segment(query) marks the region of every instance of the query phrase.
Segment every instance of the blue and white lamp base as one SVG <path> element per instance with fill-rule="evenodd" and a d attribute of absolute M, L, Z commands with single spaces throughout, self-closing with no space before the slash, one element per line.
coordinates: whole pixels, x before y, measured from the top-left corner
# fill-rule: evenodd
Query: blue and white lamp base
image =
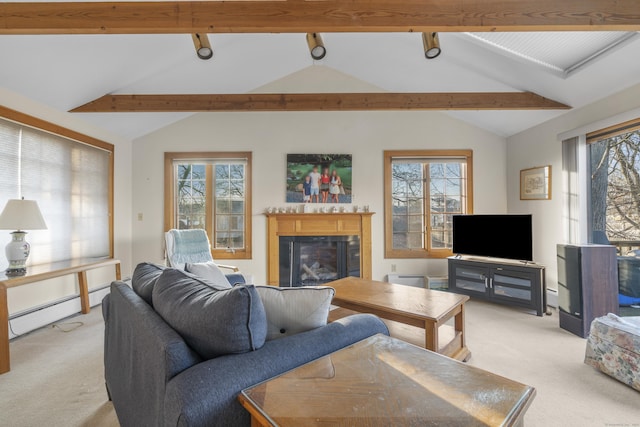
<path fill-rule="evenodd" d="M 12 235 L 12 241 L 8 243 L 5 249 L 8 262 L 9 260 L 9 265 L 5 273 L 8 276 L 20 276 L 26 274 L 26 262 L 30 253 L 30 245 L 25 238 L 27 233 L 23 231 L 16 231 L 11 233 Z"/>

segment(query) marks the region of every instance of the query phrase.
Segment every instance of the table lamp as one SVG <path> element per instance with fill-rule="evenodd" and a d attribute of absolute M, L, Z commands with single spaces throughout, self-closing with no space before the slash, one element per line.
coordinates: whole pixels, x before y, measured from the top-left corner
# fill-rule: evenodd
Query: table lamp
<path fill-rule="evenodd" d="M 0 229 L 5 230 L 17 230 L 12 233 L 12 241 L 7 244 L 6 249 L 6 257 L 9 262 L 9 266 L 6 271 L 6 276 L 18 276 L 26 274 L 26 264 L 30 251 L 30 244 L 24 239 L 27 233 L 23 230 L 33 230 L 48 229 L 36 201 L 20 199 L 12 199 L 8 201 L 0 215 Z"/>

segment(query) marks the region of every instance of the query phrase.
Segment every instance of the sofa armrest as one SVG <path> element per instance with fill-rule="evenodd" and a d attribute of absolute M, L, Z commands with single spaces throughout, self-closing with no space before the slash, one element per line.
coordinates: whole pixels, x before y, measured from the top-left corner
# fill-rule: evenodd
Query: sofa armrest
<path fill-rule="evenodd" d="M 179 334 L 168 326 L 153 309 L 123 282 L 112 282 L 110 295 L 103 300 L 103 314 L 105 318 L 105 336 L 104 359 L 106 384 L 120 423 L 123 427 L 161 425 L 163 404 L 167 382 L 174 376 L 201 361 L 200 357 L 187 345 Z"/>
<path fill-rule="evenodd" d="M 267 342 L 260 350 L 237 355 L 228 355 L 203 362 L 186 370 L 175 377 L 168 383 L 165 399 L 165 426 L 250 426 L 250 416 L 237 400 L 238 393 L 244 389 L 379 333 L 388 334 L 388 329 L 380 319 L 370 314 L 358 314 L 347 317 L 310 331 Z"/>

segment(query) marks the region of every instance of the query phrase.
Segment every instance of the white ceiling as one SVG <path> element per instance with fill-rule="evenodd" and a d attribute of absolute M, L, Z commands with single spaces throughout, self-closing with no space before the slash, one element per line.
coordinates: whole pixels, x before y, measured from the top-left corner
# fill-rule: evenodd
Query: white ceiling
<path fill-rule="evenodd" d="M 0 86 L 64 112 L 106 94 L 294 92 L 356 92 L 361 91 L 422 92 L 473 91 L 484 92 L 509 91 L 530 91 L 574 107 L 583 106 L 640 82 L 640 37 L 635 33 L 440 33 L 442 54 L 434 60 L 425 60 L 420 33 L 323 33 L 327 54 L 324 60 L 314 62 L 310 57 L 304 34 L 239 34 L 209 35 L 215 56 L 206 62 L 197 58 L 190 35 L 82 35 L 0 36 Z M 449 111 L 450 115 L 503 136 L 510 136 L 559 115 L 565 111 Z M 191 113 L 82 113 L 82 118 L 115 134 L 134 139 L 188 116 Z"/>

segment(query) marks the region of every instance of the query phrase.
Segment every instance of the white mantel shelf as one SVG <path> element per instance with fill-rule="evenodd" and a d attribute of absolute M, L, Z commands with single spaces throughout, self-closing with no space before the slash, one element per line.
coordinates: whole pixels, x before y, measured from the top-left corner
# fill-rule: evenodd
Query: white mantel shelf
<path fill-rule="evenodd" d="M 267 218 L 267 254 L 268 262 L 267 283 L 274 286 L 279 286 L 279 236 L 359 236 L 360 242 L 361 278 L 371 279 L 371 217 L 374 212 L 340 212 L 338 213 L 276 213 L 264 214 Z"/>

